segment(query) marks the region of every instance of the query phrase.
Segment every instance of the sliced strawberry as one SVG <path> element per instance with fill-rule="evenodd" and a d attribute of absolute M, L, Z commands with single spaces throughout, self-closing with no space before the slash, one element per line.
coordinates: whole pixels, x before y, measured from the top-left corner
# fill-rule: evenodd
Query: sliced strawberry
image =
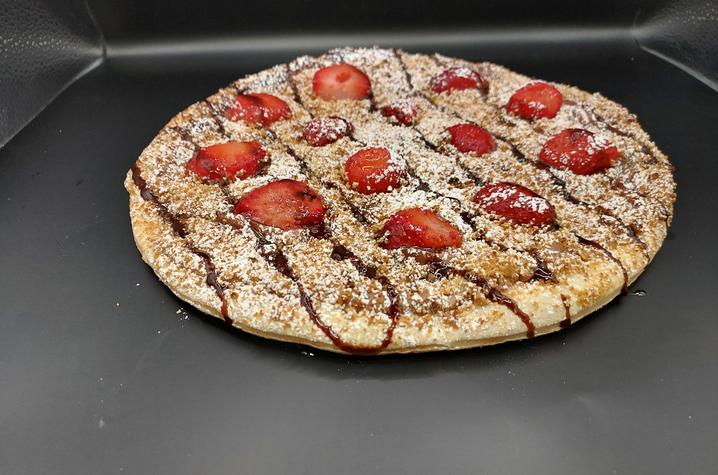
<path fill-rule="evenodd" d="M 306 124 L 303 130 L 303 137 L 308 144 L 314 146 L 322 146 L 333 143 L 343 137 L 350 135 L 352 131 L 352 127 L 350 123 L 343 118 L 331 116 L 318 118 L 311 121 Z"/>
<path fill-rule="evenodd" d="M 555 87 L 543 82 L 535 82 L 518 89 L 511 97 L 506 106 L 508 112 L 526 119 L 553 118 L 559 110 L 563 102 L 563 96 Z"/>
<path fill-rule="evenodd" d="M 371 90 L 371 85 L 368 76 L 361 70 L 350 64 L 343 63 L 321 68 L 315 73 L 313 79 L 313 90 L 315 95 L 325 100 L 339 100 L 344 99 L 359 100 L 369 97 Z"/>
<path fill-rule="evenodd" d="M 463 242 L 463 237 L 460 231 L 448 221 L 442 218 L 431 210 L 418 208 L 410 208 L 395 213 L 385 224 L 380 233 L 385 236 L 386 240 L 382 246 L 388 249 L 394 249 L 402 247 L 431 248 L 460 247 Z"/>
<path fill-rule="evenodd" d="M 383 193 L 397 188 L 405 171 L 403 166 L 394 158 L 387 148 L 368 148 L 359 151 L 348 158 L 345 164 L 345 171 L 350 187 L 364 194 Z"/>
<path fill-rule="evenodd" d="M 384 116 L 391 118 L 401 125 L 411 125 L 417 117 L 418 111 L 414 104 L 410 101 L 404 100 L 402 101 L 398 101 L 382 108 L 381 111 Z"/>
<path fill-rule="evenodd" d="M 549 201 L 527 188 L 520 185 L 504 182 L 485 185 L 476 194 L 473 201 L 486 211 L 503 217 L 516 224 L 523 225 L 529 224 L 539 226 L 547 225 L 554 222 L 556 216 L 554 208 Z"/>
<path fill-rule="evenodd" d="M 192 159 L 187 163 L 185 174 L 191 172 L 202 178 L 210 180 L 228 179 L 232 180 L 236 178 L 244 179 L 254 175 L 260 171 L 267 153 L 256 141 L 232 141 L 226 143 L 214 145 L 199 149 Z"/>
<path fill-rule="evenodd" d="M 319 225 L 323 220 L 325 212 L 325 206 L 317 193 L 302 182 L 288 179 L 283 179 L 254 189 L 242 197 L 235 206 L 234 213 L 243 215 L 249 219 L 258 223 L 287 230 Z"/>
<path fill-rule="evenodd" d="M 463 153 L 472 153 L 479 156 L 492 152 L 497 147 L 493 136 L 480 126 L 473 124 L 467 123 L 465 124 L 457 124 L 447 129 L 452 138 L 450 142 L 458 150 Z"/>
<path fill-rule="evenodd" d="M 476 71 L 464 66 L 459 67 L 453 67 L 445 70 L 433 78 L 431 82 L 431 88 L 436 93 L 446 92 L 450 95 L 453 90 L 473 89 L 478 88 L 484 93 L 488 92 L 488 82 Z"/>
<path fill-rule="evenodd" d="M 619 152 L 612 142 L 585 129 L 571 128 L 564 130 L 547 141 L 540 152 L 539 157 L 542 162 L 552 167 L 565 169 L 566 168 L 579 175 L 588 175 L 611 167 L 620 156 Z"/>
<path fill-rule="evenodd" d="M 261 93 L 256 93 L 252 94 L 243 94 L 236 97 L 234 105 L 227 110 L 227 117 L 232 120 L 243 121 L 252 125 L 260 125 L 266 127 L 279 120 L 288 119 L 291 115 L 291 110 L 285 101 L 272 95 Z"/>

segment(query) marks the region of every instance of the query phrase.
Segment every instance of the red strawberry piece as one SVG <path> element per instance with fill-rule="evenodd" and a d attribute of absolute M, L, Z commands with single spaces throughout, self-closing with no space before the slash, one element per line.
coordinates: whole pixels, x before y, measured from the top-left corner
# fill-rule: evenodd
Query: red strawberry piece
<path fill-rule="evenodd" d="M 461 233 L 455 226 L 429 209 L 411 208 L 397 212 L 386 222 L 381 231 L 386 238 L 383 248 L 394 249 L 402 247 L 431 248 L 460 247 L 464 241 Z"/>
<path fill-rule="evenodd" d="M 358 100 L 367 98 L 371 93 L 371 85 L 368 76 L 361 70 L 350 64 L 343 63 L 321 68 L 315 73 L 313 79 L 313 90 L 315 95 L 325 100 L 336 100 L 347 99 Z"/>
<path fill-rule="evenodd" d="M 322 146 L 333 143 L 343 137 L 350 135 L 352 131 L 352 125 L 341 117 L 323 117 L 315 119 L 307 123 L 303 130 L 303 137 L 308 144 L 314 146 Z"/>
<path fill-rule="evenodd" d="M 418 111 L 412 102 L 404 100 L 405 101 L 398 101 L 382 108 L 381 111 L 384 116 L 391 118 L 401 125 L 411 125 L 417 117 Z"/>
<path fill-rule="evenodd" d="M 345 164 L 345 171 L 349 185 L 353 189 L 363 194 L 383 193 L 397 188 L 405 171 L 402 165 L 393 158 L 389 150 L 385 148 L 369 148 L 358 151 L 348 158 Z"/>
<path fill-rule="evenodd" d="M 484 93 L 488 92 L 488 82 L 476 71 L 464 66 L 459 67 L 453 67 L 445 70 L 433 78 L 431 82 L 431 88 L 436 93 L 446 92 L 450 95 L 453 90 L 473 89 L 478 88 Z"/>
<path fill-rule="evenodd" d="M 540 160 L 547 165 L 557 168 L 568 169 L 577 174 L 582 175 L 592 174 L 611 167 L 620 156 L 618 149 L 607 139 L 596 135 L 588 130 L 576 128 L 566 129 L 549 139 L 544 145 L 539 155 Z"/>
<path fill-rule="evenodd" d="M 227 179 L 232 180 L 236 178 L 244 179 L 254 175 L 260 171 L 264 164 L 264 160 L 267 154 L 260 144 L 254 141 L 232 141 L 199 149 L 192 159 L 186 165 L 186 174 L 191 172 L 204 179 L 213 180 Z"/>
<path fill-rule="evenodd" d="M 529 224 L 539 226 L 547 225 L 554 222 L 556 216 L 554 208 L 549 201 L 527 188 L 520 185 L 504 182 L 487 185 L 481 188 L 474 197 L 474 201 L 484 210 L 503 217 L 516 224 L 523 225 Z"/>
<path fill-rule="evenodd" d="M 286 230 L 315 226 L 322 223 L 325 212 L 325 207 L 320 196 L 303 182 L 287 179 L 283 179 L 254 189 L 242 197 L 235 205 L 234 213 L 240 214 L 257 223 Z"/>
<path fill-rule="evenodd" d="M 526 119 L 553 118 L 559 110 L 563 102 L 563 96 L 555 87 L 543 82 L 535 82 L 518 89 L 511 97 L 506 106 L 508 112 Z"/>
<path fill-rule="evenodd" d="M 266 127 L 279 120 L 288 119 L 291 115 L 291 110 L 285 101 L 272 95 L 261 93 L 256 93 L 252 94 L 243 94 L 236 97 L 234 105 L 227 110 L 227 117 L 233 120 L 243 121 L 252 125 L 260 125 Z"/>
<path fill-rule="evenodd" d="M 458 150 L 463 153 L 472 153 L 479 156 L 492 152 L 497 147 L 493 136 L 480 126 L 473 124 L 467 123 L 465 124 L 457 124 L 447 129 L 451 137 L 451 143 Z"/>

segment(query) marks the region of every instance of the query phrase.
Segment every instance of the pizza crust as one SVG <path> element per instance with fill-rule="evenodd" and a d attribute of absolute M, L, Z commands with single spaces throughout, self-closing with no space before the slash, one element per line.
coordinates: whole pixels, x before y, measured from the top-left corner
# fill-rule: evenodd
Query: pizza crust
<path fill-rule="evenodd" d="M 300 178 L 319 191 L 329 209 L 328 219 L 333 236 L 377 268 L 406 294 L 390 344 L 379 353 L 405 353 L 460 349 L 494 344 L 527 338 L 527 327 L 509 307 L 486 299 L 478 288 L 455 276 L 436 282 L 421 282 L 421 275 L 426 273 L 415 256 L 388 252 L 375 245 L 372 232 L 382 219 L 416 199 L 424 200 L 458 222 L 453 204 L 400 190 L 393 196 L 373 198 L 355 197 L 371 217 L 369 227 L 352 219 L 341 192 L 323 185 L 322 180 L 337 181 L 332 158 L 347 154 L 358 145 L 350 143 L 312 149 L 308 174 L 282 146 L 286 141 L 303 153 L 305 147 L 296 139 L 297 125 L 307 121 L 311 100 L 307 95 L 301 105 L 295 101 L 307 91 L 292 91 L 286 81 L 288 72 L 304 86 L 317 66 L 343 61 L 369 69 L 377 100 L 395 93 L 383 91 L 377 78 L 383 70 L 371 65 L 386 63 L 388 83 L 399 56 L 425 80 L 432 74 L 419 72 L 436 64 L 467 64 L 460 60 L 440 59 L 376 49 L 362 50 L 344 49 L 316 58 L 300 58 L 288 67 L 280 66 L 248 77 L 174 117 L 140 156 L 136 166 L 157 202 L 143 198 L 130 170 L 124 182 L 130 196 L 130 214 L 135 242 L 144 260 L 177 296 L 207 314 L 228 320 L 236 328 L 265 338 L 304 344 L 334 352 L 347 352 L 318 327 L 303 306 L 296 284 L 272 268 L 255 248 L 257 244 L 246 223 L 235 227 L 218 218 L 230 213 L 232 199 L 275 178 Z M 646 217 L 623 211 L 624 202 L 611 207 L 640 226 L 641 246 L 622 233 L 617 223 L 601 224 L 601 229 L 578 230 L 594 233 L 627 270 L 626 283 L 620 266 L 605 253 L 571 242 L 569 232 L 547 238 L 480 215 L 474 224 L 493 238 L 493 242 L 472 238 L 469 252 L 441 251 L 448 262 L 490 269 L 486 277 L 531 318 L 536 336 L 559 330 L 569 315 L 572 324 L 613 300 L 625 285 L 634 281 L 656 254 L 666 234 L 675 197 L 670 164 L 626 109 L 602 97 L 567 86 L 557 85 L 566 98 L 591 107 L 625 135 L 619 138 L 637 149 L 629 159 L 638 202 Z M 331 243 L 311 238 L 304 231 L 281 232 L 269 229 L 268 236 L 285 254 L 318 310 L 321 319 L 354 348 L 378 348 L 391 325 L 378 284 L 359 275 L 347 262 L 332 262 L 328 256 Z M 224 189 L 184 176 L 184 164 L 193 156 L 193 148 L 229 140 L 260 140 L 272 156 L 272 165 L 265 176 L 234 182 Z M 268 142 L 265 132 L 216 116 L 232 100 L 238 89 L 275 94 L 291 104 L 294 119 L 272 128 L 278 143 Z M 321 116 L 341 111 L 362 134 L 400 143 L 409 132 L 383 123 L 363 105 L 315 103 L 314 113 Z M 525 279 L 530 259 L 519 245 L 527 243 L 552 257 L 558 282 Z M 493 64 L 473 64 L 495 85 L 511 90 L 529 79 Z M 435 124 L 425 121 L 427 138 L 447 119 L 450 109 L 458 107 L 465 115 L 475 112 L 461 103 L 476 100 L 457 96 L 437 99 Z M 223 300 L 208 283 L 206 267 L 198 252 L 206 254 L 214 264 L 227 306 L 226 316 L 222 311 Z M 183 222 L 187 235 L 179 237 L 163 214 L 160 205 Z M 562 203 L 563 220 L 570 222 L 573 212 L 592 217 L 596 212 Z M 649 170 L 643 161 L 648 153 L 662 166 Z M 427 170 L 425 179 L 440 182 L 443 174 Z M 657 173 L 659 186 L 646 186 L 645 178 Z M 424 150 L 412 164 L 422 171 Z M 497 252 L 496 242 L 519 250 Z M 510 171 L 479 170 L 499 177 Z M 496 87 L 496 102 L 504 99 L 501 87 Z M 497 155 L 494 163 L 505 163 L 506 155 Z M 538 183 L 548 193 L 556 193 L 544 183 Z M 533 180 L 527 173 L 513 178 Z M 416 295 L 425 295 L 424 301 L 414 302 Z M 464 226 L 467 236 L 476 234 Z"/>

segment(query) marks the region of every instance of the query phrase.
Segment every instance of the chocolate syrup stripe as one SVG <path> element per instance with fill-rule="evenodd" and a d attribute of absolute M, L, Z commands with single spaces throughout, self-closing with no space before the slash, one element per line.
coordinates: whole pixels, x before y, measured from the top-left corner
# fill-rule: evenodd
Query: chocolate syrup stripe
<path fill-rule="evenodd" d="M 301 304 L 314 324 L 340 349 L 348 353 L 357 354 L 376 354 L 388 347 L 391 342 L 399 317 L 399 307 L 398 296 L 395 288 L 386 277 L 379 275 L 375 267 L 364 264 L 361 259 L 343 246 L 332 239 L 327 228 L 310 230 L 310 234 L 315 238 L 328 240 L 335 246 L 331 256 L 336 261 L 349 260 L 361 275 L 379 282 L 389 299 L 389 312 L 390 324 L 381 343 L 377 346 L 371 347 L 358 346 L 347 343 L 328 325 L 321 318 L 316 311 L 311 299 L 289 264 L 286 256 L 277 245 L 269 240 L 256 223 L 248 221 L 250 227 L 256 239 L 256 247 L 261 256 L 280 273 L 294 282 L 298 291 Z M 280 142 L 285 149 L 295 160 L 303 171 L 308 175 L 312 173 L 307 166 L 305 161 L 296 155 L 290 147 Z M 182 140 L 190 142 L 195 148 L 199 148 L 193 141 L 191 135 L 181 128 L 176 129 Z M 242 229 L 242 224 L 226 218 L 218 220 L 237 229 Z M 217 114 L 219 110 L 211 106 L 213 120 L 219 125 L 222 121 Z M 266 129 L 267 136 L 272 140 L 277 141 L 276 135 L 272 130 Z M 230 197 L 225 186 L 220 187 L 229 201 Z M 224 136 L 229 138 L 224 127 L 219 130 Z M 215 271 L 212 280 L 218 284 Z M 214 266 L 209 262 L 214 271 Z"/>
<path fill-rule="evenodd" d="M 627 271 L 625 267 L 620 260 L 602 245 L 594 241 L 585 238 L 579 235 L 574 233 L 580 244 L 595 248 L 601 252 L 620 267 L 623 277 L 623 283 L 622 287 L 621 292 L 624 296 L 627 292 L 628 280 L 628 275 Z"/>
<path fill-rule="evenodd" d="M 454 268 L 438 260 L 426 265 L 434 266 L 432 269 L 436 275 L 442 276 L 449 274 L 458 276 L 480 288 L 483 294 L 491 301 L 506 307 L 514 313 L 525 325 L 527 329 L 527 337 L 532 338 L 535 332 L 535 328 L 529 316 L 519 308 L 513 300 L 506 296 L 497 289 L 489 285 L 486 279 L 468 271 Z M 301 100 L 297 103 L 312 116 L 313 114 L 307 108 Z M 291 86 L 294 81 L 293 77 L 290 73 L 288 80 Z M 359 222 L 368 222 L 364 216 Z M 437 273 L 434 269 L 442 269 L 442 271 Z M 291 89 L 296 89 L 296 84 L 294 84 Z M 354 203 L 346 202 L 351 207 Z M 342 194 L 342 197 L 347 200 L 346 196 Z"/>
<path fill-rule="evenodd" d="M 209 107 L 211 111 L 211 117 L 215 123 L 221 135 L 228 136 L 226 129 L 222 121 L 219 116 L 219 112 L 214 104 L 206 99 L 202 101 L 205 105 Z"/>
<path fill-rule="evenodd" d="M 513 313 L 523 322 L 527 329 L 527 337 L 532 338 L 535 334 L 535 327 L 529 315 L 522 311 L 513 300 L 495 288 L 489 285 L 486 279 L 472 272 L 463 269 L 459 269 L 449 265 L 437 259 L 428 263 L 433 273 L 439 277 L 457 276 L 479 287 L 488 300 L 506 307 Z"/>
<path fill-rule="evenodd" d="M 381 352 L 391 343 L 399 315 L 399 309 L 396 291 L 386 278 L 377 275 L 375 268 L 370 273 L 370 268 L 364 265 L 358 257 L 339 244 L 334 244 L 334 249 L 332 253 L 332 258 L 338 261 L 349 259 L 361 274 L 380 282 L 389 296 L 390 301 L 389 316 L 391 322 L 382 341 L 378 346 L 368 347 L 354 345 L 347 343 L 327 324 L 321 318 L 315 308 L 313 302 L 289 264 L 287 257 L 277 245 L 269 240 L 256 223 L 248 221 L 250 228 L 256 237 L 257 249 L 261 256 L 280 273 L 294 282 L 299 294 L 300 303 L 312 321 L 332 342 L 338 348 L 348 353 L 355 354 L 375 354 Z M 339 247 L 347 252 L 335 258 L 335 251 Z M 319 234 L 324 235 L 328 232 L 323 228 Z M 238 226 L 230 221 L 229 224 L 235 227 Z"/>
<path fill-rule="evenodd" d="M 206 272 L 206 282 L 215 292 L 221 302 L 221 314 L 226 322 L 231 324 L 232 320 L 228 314 L 227 301 L 224 292 L 224 288 L 218 280 L 218 274 L 210 256 L 206 253 L 197 249 L 186 240 L 187 232 L 183 223 L 174 215 L 169 210 L 156 196 L 148 187 L 147 183 L 142 176 L 137 162 L 134 162 L 131 168 L 133 182 L 140 192 L 141 197 L 146 201 L 151 202 L 157 209 L 161 217 L 170 224 L 174 233 L 184 240 L 189 250 L 202 259 Z"/>
<path fill-rule="evenodd" d="M 560 328 L 565 328 L 571 325 L 572 322 L 571 319 L 570 305 L 566 296 L 562 294 L 561 297 L 562 303 L 564 307 L 565 311 L 565 318 L 559 324 Z"/>

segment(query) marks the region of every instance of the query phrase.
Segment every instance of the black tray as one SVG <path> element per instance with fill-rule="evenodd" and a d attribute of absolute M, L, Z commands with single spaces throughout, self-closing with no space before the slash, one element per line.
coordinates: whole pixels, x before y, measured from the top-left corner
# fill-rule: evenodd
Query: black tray
<path fill-rule="evenodd" d="M 148 54 L 122 50 L 73 85 L 0 151 L 0 473 L 547 473 L 715 473 L 718 468 L 718 353 L 716 213 L 718 94 L 686 73 L 639 49 L 629 37 L 475 42 L 423 40 L 407 49 L 499 62 L 524 73 L 601 92 L 628 107 L 676 166 L 679 196 L 669 237 L 653 263 L 629 291 L 645 290 L 646 296 L 629 294 L 565 331 L 527 341 L 452 353 L 368 358 L 346 357 L 248 336 L 198 312 L 174 297 L 142 262 L 133 243 L 122 180 L 133 160 L 172 115 L 240 76 L 320 49 L 325 45 L 277 47 L 266 53 L 229 52 L 211 55 Z"/>

